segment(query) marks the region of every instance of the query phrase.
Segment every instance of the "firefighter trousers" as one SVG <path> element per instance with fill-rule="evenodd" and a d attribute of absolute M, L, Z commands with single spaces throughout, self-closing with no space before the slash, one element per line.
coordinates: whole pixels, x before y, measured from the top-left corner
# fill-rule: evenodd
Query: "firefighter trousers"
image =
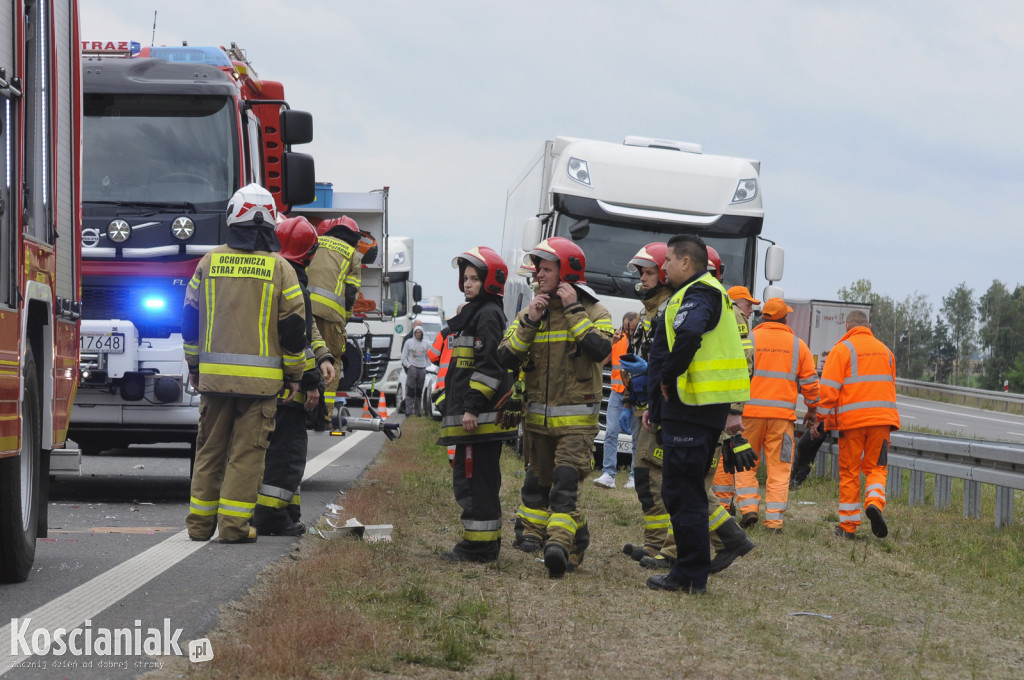
<path fill-rule="evenodd" d="M 676 555 L 675 543 L 670 518 L 662 497 L 662 470 L 663 448 L 657 444 L 656 435 L 641 426 L 638 436 L 636 461 L 634 473 L 635 489 L 642 509 L 644 526 L 643 541 L 644 550 L 652 557 L 660 553 L 668 558 L 674 559 Z"/>
<path fill-rule="evenodd" d="M 455 552 L 472 560 L 489 561 L 497 558 L 501 547 L 502 517 L 500 498 L 501 477 L 500 460 L 502 441 L 493 441 L 456 445 L 452 473 L 454 497 L 462 510 L 461 520 L 463 527 L 462 539 L 454 548 Z"/>
<path fill-rule="evenodd" d="M 667 431 L 663 429 L 663 446 L 664 450 L 662 495 L 670 517 L 677 550 L 676 558 L 668 577 L 677 583 L 694 588 L 705 588 L 710 571 L 711 547 L 709 527 L 708 496 L 706 480 L 720 432 L 693 423 L 677 422 Z"/>
<path fill-rule="evenodd" d="M 783 516 L 787 508 L 790 476 L 794 449 L 794 425 L 791 420 L 780 418 L 757 418 L 743 417 L 744 434 L 753 449 L 764 462 L 767 474 L 766 484 L 764 526 L 773 529 L 782 529 Z M 755 469 L 736 473 L 736 492 L 738 507 L 742 515 L 758 514 L 761 497 Z"/>
<path fill-rule="evenodd" d="M 712 483 L 712 491 L 721 505 L 726 508 L 733 507 L 737 507 L 734 503 L 735 489 L 736 484 L 735 479 L 735 474 L 727 472 L 722 464 L 720 455 L 717 464 L 713 466 L 714 473 Z"/>
<path fill-rule="evenodd" d="M 327 415 L 326 419 L 329 427 L 334 410 L 338 384 L 342 374 L 342 358 L 344 358 L 347 338 L 346 321 L 330 321 L 322 317 L 314 316 L 314 320 L 321 336 L 332 356 L 335 370 L 335 378 L 324 387 L 324 398 Z"/>
<path fill-rule="evenodd" d="M 269 438 L 275 427 L 276 396 L 267 398 L 201 395 L 195 465 L 191 485 L 190 511 L 185 521 L 190 537 L 207 541 L 218 528 L 221 540 L 231 541 L 247 538 L 264 469 L 264 460 Z"/>
<path fill-rule="evenodd" d="M 275 417 L 275 428 L 266 452 L 264 473 L 257 500 L 253 523 L 260 533 L 272 533 L 286 529 L 295 523 L 300 515 L 298 491 L 305 469 L 308 439 L 304 410 L 300 405 L 279 404 Z"/>
<path fill-rule="evenodd" d="M 872 505 L 883 511 L 886 503 L 885 491 L 887 476 L 887 458 L 891 429 L 888 425 L 848 429 L 840 432 L 838 461 L 839 475 L 839 511 L 840 527 L 846 532 L 855 532 L 861 521 L 861 472 L 865 476 L 864 507 Z"/>
<path fill-rule="evenodd" d="M 566 550 L 573 568 L 579 565 L 589 544 L 589 532 L 583 512 L 578 508 L 579 482 L 588 475 L 593 465 L 593 443 L 598 431 L 595 427 L 592 432 L 555 435 L 532 432 L 523 441 L 524 448 L 530 447 L 523 455 L 530 462 L 521 492 L 522 504 L 517 515 L 522 521 L 524 538 L 558 545 Z"/>

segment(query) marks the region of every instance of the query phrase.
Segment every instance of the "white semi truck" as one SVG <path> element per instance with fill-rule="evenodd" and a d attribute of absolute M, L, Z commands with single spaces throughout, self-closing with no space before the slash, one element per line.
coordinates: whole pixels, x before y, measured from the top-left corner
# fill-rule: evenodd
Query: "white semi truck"
<path fill-rule="evenodd" d="M 827 354 L 846 332 L 846 318 L 850 311 L 859 310 L 867 314 L 870 321 L 872 308 L 870 304 L 810 299 L 791 299 L 785 301 L 794 311 L 790 313 L 787 322 L 797 336 L 806 342 L 812 354 L 817 372 L 821 373 Z"/>
<path fill-rule="evenodd" d="M 667 242 L 674 234 L 690 233 L 699 235 L 719 253 L 725 266 L 725 286 L 742 285 L 754 290 L 758 246 L 764 220 L 759 161 L 705 154 L 699 145 L 668 140 L 628 136 L 622 144 L 560 136 L 545 143 L 508 191 L 501 253 L 513 271 L 521 263 L 526 252 L 545 237 L 560 236 L 571 238 L 586 254 L 586 280 L 610 312 L 616 328 L 626 311 L 639 311 L 642 306 L 635 288 L 639 277 L 627 269 L 628 262 L 643 245 L 657 241 Z M 782 278 L 783 250 L 772 243 L 765 252 L 766 297 L 783 297 L 783 291 L 773 284 Z M 506 286 L 505 307 L 510 319 L 532 296 L 524 277 L 512 276 Z M 630 451 L 631 443 L 627 436 L 620 436 L 619 452 Z M 598 443 L 603 442 L 604 410 Z M 606 367 L 605 400 L 609 390 L 609 379 Z"/>

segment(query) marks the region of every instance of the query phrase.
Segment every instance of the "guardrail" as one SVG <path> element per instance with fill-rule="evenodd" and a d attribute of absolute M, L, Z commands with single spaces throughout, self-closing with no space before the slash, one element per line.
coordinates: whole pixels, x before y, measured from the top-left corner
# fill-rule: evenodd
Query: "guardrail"
<path fill-rule="evenodd" d="M 964 480 L 963 517 L 981 518 L 981 484 L 993 484 L 996 488 L 995 524 L 997 528 L 1012 524 L 1014 516 L 1014 494 L 1016 490 L 1024 490 L 1024 445 L 897 432 L 891 437 L 888 456 L 887 499 L 901 497 L 903 492 L 903 468 L 910 471 L 908 501 L 910 505 L 924 505 L 926 497 L 926 473 L 935 475 L 933 499 L 935 508 L 946 508 L 950 503 L 952 478 Z M 818 451 L 814 474 L 820 477 L 829 476 L 838 481 L 838 444 L 832 438 Z"/>
<path fill-rule="evenodd" d="M 896 378 L 897 393 L 938 401 L 1017 414 L 1024 414 L 1024 395 L 1015 393 L 979 389 Z"/>

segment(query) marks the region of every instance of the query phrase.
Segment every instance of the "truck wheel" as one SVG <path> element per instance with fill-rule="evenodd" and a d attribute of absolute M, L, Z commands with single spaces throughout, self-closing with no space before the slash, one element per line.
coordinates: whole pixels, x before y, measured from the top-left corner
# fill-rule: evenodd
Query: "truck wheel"
<path fill-rule="evenodd" d="M 41 429 L 42 425 L 39 382 L 32 350 L 28 349 L 25 359 L 23 373 L 25 389 L 22 416 L 21 455 L 0 459 L 0 582 L 21 582 L 27 579 L 34 560 L 36 543 L 40 486 L 41 454 Z"/>

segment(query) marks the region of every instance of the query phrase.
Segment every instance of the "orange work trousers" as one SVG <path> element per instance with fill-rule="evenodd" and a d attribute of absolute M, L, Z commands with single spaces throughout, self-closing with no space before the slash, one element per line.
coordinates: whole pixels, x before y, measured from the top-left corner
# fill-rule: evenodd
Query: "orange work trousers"
<path fill-rule="evenodd" d="M 743 434 L 759 457 L 759 462 L 764 461 L 767 473 L 766 485 L 764 527 L 774 529 L 782 529 L 783 516 L 787 508 L 790 474 L 793 460 L 794 440 L 794 423 L 788 419 L 743 417 Z M 736 502 L 741 515 L 757 514 L 761 498 L 755 469 L 735 473 Z"/>
<path fill-rule="evenodd" d="M 840 527 L 847 532 L 855 532 L 861 522 L 861 472 L 865 476 L 864 506 L 875 505 L 880 511 L 884 509 L 886 502 L 885 491 L 887 476 L 887 458 L 891 429 L 888 425 L 848 429 L 840 432 L 838 461 L 839 471 L 839 511 Z"/>
<path fill-rule="evenodd" d="M 725 470 L 721 456 L 719 456 L 717 463 L 714 468 L 714 475 L 711 489 L 714 495 L 723 508 L 729 509 L 730 505 L 734 507 L 735 485 L 736 485 L 734 473 L 730 473 Z"/>

